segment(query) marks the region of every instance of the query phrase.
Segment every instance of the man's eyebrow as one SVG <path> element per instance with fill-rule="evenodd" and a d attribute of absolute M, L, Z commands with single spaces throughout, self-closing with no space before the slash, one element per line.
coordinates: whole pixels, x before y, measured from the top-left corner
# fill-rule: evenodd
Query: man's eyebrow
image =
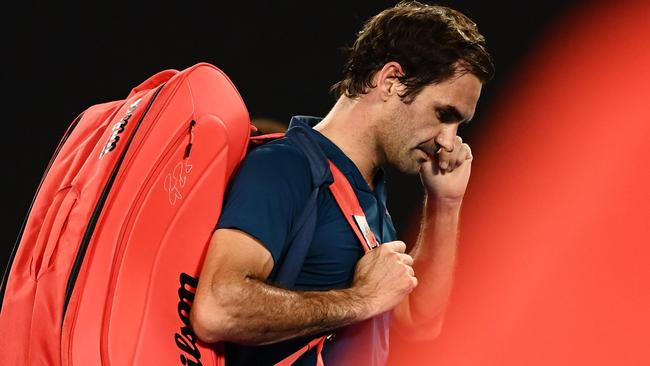
<path fill-rule="evenodd" d="M 471 121 L 471 117 L 469 118 L 460 113 L 458 109 L 455 107 L 451 105 L 446 105 L 439 107 L 439 108 L 445 112 L 450 114 L 453 116 L 454 120 L 459 121 L 466 124 L 470 122 Z"/>

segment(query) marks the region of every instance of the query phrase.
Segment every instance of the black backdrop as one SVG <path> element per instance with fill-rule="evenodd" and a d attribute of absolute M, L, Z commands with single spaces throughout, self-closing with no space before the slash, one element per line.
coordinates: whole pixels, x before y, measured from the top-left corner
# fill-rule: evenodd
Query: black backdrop
<path fill-rule="evenodd" d="M 296 2 L 286 1 L 232 2 L 177 2 L 173 4 L 113 2 L 100 4 L 60 4 L 56 2 L 24 2 L 2 12 L 2 110 L 4 137 L 2 152 L 7 165 L 3 170 L 3 214 L 0 263 L 4 267 L 43 172 L 61 136 L 72 119 L 81 111 L 95 103 L 124 98 L 131 87 L 158 71 L 169 68 L 182 69 L 200 61 L 213 63 L 225 71 L 240 91 L 252 117 L 268 117 L 286 122 L 292 114 L 324 115 L 335 101 L 327 90 L 338 79 L 343 61 L 340 48 L 351 43 L 364 20 L 386 7 L 393 5 L 395 1 L 358 1 Z M 472 125 L 461 128 L 461 135 L 471 143 L 480 137 L 482 114 L 517 70 L 518 65 L 545 32 L 554 26 L 554 20 L 576 2 L 550 1 L 516 2 L 459 0 L 437 2 L 461 10 L 472 18 L 486 37 L 497 67 L 497 76 L 485 89 Z M 405 177 L 389 169 L 388 174 L 389 207 L 399 233 L 419 210 L 421 192 L 417 177 Z"/>

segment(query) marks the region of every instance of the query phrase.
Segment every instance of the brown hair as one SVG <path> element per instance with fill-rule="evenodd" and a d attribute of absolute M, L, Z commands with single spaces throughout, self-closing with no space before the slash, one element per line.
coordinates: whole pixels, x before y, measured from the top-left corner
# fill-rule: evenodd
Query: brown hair
<path fill-rule="evenodd" d="M 337 98 L 344 94 L 349 97 L 354 98 L 366 93 L 368 88 L 374 87 L 372 81 L 373 75 L 388 62 L 395 61 L 401 65 L 404 75 L 397 78 L 406 88 L 401 97 L 405 102 L 409 102 L 427 85 L 443 81 L 455 75 L 469 72 L 476 76 L 484 83 L 493 78 L 494 68 L 492 60 L 485 47 L 485 39 L 478 31 L 476 24 L 460 12 L 443 6 L 428 5 L 415 1 L 404 1 L 391 8 L 385 10 L 368 20 L 358 35 L 352 47 L 346 49 L 347 57 L 342 79 L 330 88 Z"/>

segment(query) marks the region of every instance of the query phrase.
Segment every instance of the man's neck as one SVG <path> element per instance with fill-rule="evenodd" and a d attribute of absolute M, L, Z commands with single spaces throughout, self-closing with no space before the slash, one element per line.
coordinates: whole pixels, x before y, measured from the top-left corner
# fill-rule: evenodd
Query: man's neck
<path fill-rule="evenodd" d="M 349 157 L 359 170 L 370 188 L 374 190 L 374 177 L 382 162 L 380 150 L 377 145 L 371 118 L 367 109 L 361 101 L 341 97 L 330 111 L 314 128 L 326 137 L 341 149 L 345 155 Z"/>

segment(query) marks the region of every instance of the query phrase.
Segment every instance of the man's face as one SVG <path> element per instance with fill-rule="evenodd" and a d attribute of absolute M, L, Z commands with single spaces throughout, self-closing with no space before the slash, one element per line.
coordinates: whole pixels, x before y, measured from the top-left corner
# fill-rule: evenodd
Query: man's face
<path fill-rule="evenodd" d="M 384 116 L 378 125 L 378 141 L 385 155 L 387 162 L 403 172 L 411 174 L 418 173 L 422 164 L 440 149 L 453 150 L 458 127 L 461 123 L 469 121 L 474 115 L 476 105 L 480 95 L 482 85 L 479 79 L 472 74 L 466 73 L 460 76 L 456 76 L 437 84 L 428 85 L 408 104 L 404 103 L 396 94 L 388 99 Z"/>

